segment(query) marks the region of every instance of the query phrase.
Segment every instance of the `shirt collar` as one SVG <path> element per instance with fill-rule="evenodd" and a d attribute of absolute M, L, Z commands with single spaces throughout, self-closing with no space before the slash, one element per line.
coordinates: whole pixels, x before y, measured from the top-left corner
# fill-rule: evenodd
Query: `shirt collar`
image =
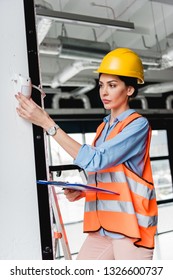
<path fill-rule="evenodd" d="M 129 109 L 123 112 L 118 116 L 115 118 L 114 122 L 118 122 L 117 121 L 119 122 L 123 120 L 130 115 L 136 111 L 133 109 Z M 104 117 L 103 121 L 106 123 L 108 123 L 110 119 L 111 114 L 110 116 L 110 114 L 108 115 L 105 117 Z"/>

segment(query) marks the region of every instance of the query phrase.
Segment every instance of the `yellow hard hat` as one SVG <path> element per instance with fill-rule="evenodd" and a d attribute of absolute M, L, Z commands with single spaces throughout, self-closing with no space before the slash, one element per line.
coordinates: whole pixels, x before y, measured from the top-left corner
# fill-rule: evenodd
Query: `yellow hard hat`
<path fill-rule="evenodd" d="M 111 51 L 107 54 L 106 54 L 97 70 L 98 73 L 102 73 L 107 74 L 125 76 L 130 77 L 137 78 L 138 84 L 143 84 L 144 82 L 144 73 L 141 59 L 139 57 L 136 53 L 131 50 L 127 48 L 118 48 L 116 49 Z"/>

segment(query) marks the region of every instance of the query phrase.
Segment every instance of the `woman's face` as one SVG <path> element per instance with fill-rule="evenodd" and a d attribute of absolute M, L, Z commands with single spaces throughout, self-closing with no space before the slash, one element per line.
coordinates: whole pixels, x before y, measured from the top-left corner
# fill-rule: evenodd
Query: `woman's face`
<path fill-rule="evenodd" d="M 125 110 L 129 108 L 128 101 L 129 96 L 133 95 L 134 89 L 134 88 L 130 86 L 126 86 L 124 82 L 120 80 L 119 76 L 106 74 L 101 74 L 99 79 L 100 97 L 103 103 L 105 109 L 109 110 L 118 111 Z"/>

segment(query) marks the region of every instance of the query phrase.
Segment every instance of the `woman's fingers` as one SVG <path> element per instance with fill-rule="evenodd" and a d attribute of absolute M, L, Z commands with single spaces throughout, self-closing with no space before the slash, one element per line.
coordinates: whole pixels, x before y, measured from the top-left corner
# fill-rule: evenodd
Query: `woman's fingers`
<path fill-rule="evenodd" d="M 32 103 L 28 100 L 30 102 L 26 102 L 26 100 L 23 100 L 20 96 L 16 96 L 16 98 L 19 102 L 19 106 L 16 108 L 17 112 L 19 115 L 20 116 L 26 119 L 30 120 L 31 119 L 32 121 L 32 115 L 36 107 L 36 106 L 34 107 Z"/>
<path fill-rule="evenodd" d="M 26 112 L 27 111 L 23 110 L 21 106 L 17 108 L 16 109 L 16 110 L 19 116 L 25 119 L 27 119 Z"/>
<path fill-rule="evenodd" d="M 22 108 L 27 110 L 27 109 L 31 108 L 33 109 L 38 106 L 37 105 L 32 99 L 29 99 L 25 97 L 25 96 L 20 93 L 19 92 L 16 96 L 15 94 L 16 99 L 18 100 L 19 104 Z"/>
<path fill-rule="evenodd" d="M 73 201 L 81 194 L 81 191 L 78 191 L 69 189 L 65 189 L 64 192 L 65 195 L 68 200 L 72 202 Z"/>
<path fill-rule="evenodd" d="M 19 103 L 19 107 L 16 109 L 19 116 L 37 125 L 42 126 L 44 122 L 44 118 L 47 118 L 47 113 L 30 98 L 31 99 L 29 99 L 24 96 L 20 93 L 17 95 L 15 95 L 15 96 Z"/>

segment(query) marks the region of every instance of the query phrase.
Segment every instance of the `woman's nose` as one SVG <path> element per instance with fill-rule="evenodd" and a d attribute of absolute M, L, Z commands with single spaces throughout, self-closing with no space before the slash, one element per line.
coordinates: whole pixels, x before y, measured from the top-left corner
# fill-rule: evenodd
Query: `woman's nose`
<path fill-rule="evenodd" d="M 107 95 L 108 94 L 107 87 L 105 85 L 102 89 L 102 95 Z"/>

